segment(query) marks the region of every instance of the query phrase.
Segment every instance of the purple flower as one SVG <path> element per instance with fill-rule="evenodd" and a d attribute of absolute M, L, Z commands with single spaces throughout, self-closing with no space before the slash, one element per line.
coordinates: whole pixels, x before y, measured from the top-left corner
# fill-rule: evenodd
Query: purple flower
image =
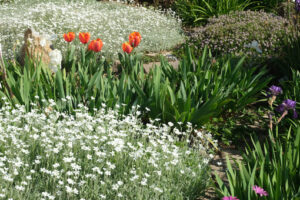
<path fill-rule="evenodd" d="M 282 112 L 280 113 L 288 112 L 288 110 L 293 110 L 293 117 L 296 118 L 298 117 L 298 115 L 296 111 L 296 101 L 290 100 L 291 99 L 287 99 L 285 100 L 284 100 L 282 104 L 281 104 L 277 107 L 277 111 Z"/>
<path fill-rule="evenodd" d="M 282 93 L 282 88 L 274 85 L 273 85 L 268 89 L 267 96 L 270 97 L 268 102 L 271 107 L 272 107 L 273 104 L 276 99 L 276 96 Z"/>
<path fill-rule="evenodd" d="M 226 196 L 221 199 L 223 200 L 240 200 L 235 197 L 231 196 L 230 196 Z"/>
<path fill-rule="evenodd" d="M 260 195 L 261 197 L 264 196 L 268 196 L 268 193 L 262 188 L 256 185 L 255 184 L 252 188 L 255 192 L 255 193 Z"/>
<path fill-rule="evenodd" d="M 269 89 L 269 90 L 270 95 L 268 96 L 276 96 L 282 93 L 282 88 L 274 85 L 272 85 Z"/>
<path fill-rule="evenodd" d="M 300 12 L 300 0 L 295 0 L 295 6 L 296 12 Z"/>

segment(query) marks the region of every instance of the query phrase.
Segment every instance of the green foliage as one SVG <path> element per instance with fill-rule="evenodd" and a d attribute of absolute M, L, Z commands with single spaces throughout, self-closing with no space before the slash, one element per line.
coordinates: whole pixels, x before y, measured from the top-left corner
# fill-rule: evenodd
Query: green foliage
<path fill-rule="evenodd" d="M 201 24 L 200 22 L 196 23 L 193 22 L 196 20 L 197 16 L 194 11 L 196 5 L 202 5 L 201 2 L 203 1 L 199 0 L 176 0 L 174 4 L 173 3 L 173 8 L 176 12 L 176 13 L 182 20 L 184 24 L 189 25 L 196 25 Z"/>
<path fill-rule="evenodd" d="M 15 1 L 13 0 L 0 0 L 0 4 L 6 3 L 10 3 Z"/>
<path fill-rule="evenodd" d="M 249 199 L 247 200 L 257 199 L 257 197 L 252 189 L 252 185 L 257 185 L 265 189 L 268 193 L 268 196 L 264 199 L 277 200 L 294 200 L 300 198 L 300 188 L 299 184 L 300 174 L 300 126 L 292 132 L 291 129 L 287 132 L 285 142 L 281 142 L 278 138 L 274 138 L 270 131 L 270 140 L 266 141 L 262 144 L 256 140 L 252 140 L 252 144 L 254 148 L 248 147 L 241 163 L 236 163 L 239 168 L 235 170 L 227 157 L 227 162 L 228 172 L 226 173 L 230 187 L 226 187 L 219 177 L 217 175 L 217 190 L 221 196 L 228 196 L 230 195 L 235 196 L 240 199 Z M 278 135 L 278 128 L 277 131 L 276 135 Z"/>
<path fill-rule="evenodd" d="M 80 60 L 72 56 L 71 50 L 63 69 L 52 75 L 48 68 L 40 63 L 27 60 L 24 69 L 12 64 L 7 67 L 7 83 L 15 95 L 11 97 L 6 87 L 1 91 L 0 96 L 6 96 L 13 105 L 18 104 L 25 105 L 28 111 L 35 100 L 35 96 L 40 96 L 38 105 L 43 106 L 42 99 L 52 99 L 56 102 L 58 110 L 72 112 L 81 102 L 88 107 L 91 112 L 103 103 L 110 107 L 123 104 L 127 106 L 124 112 L 128 112 L 132 106 L 139 105 L 144 109 L 149 108 L 150 112 L 144 117 L 160 118 L 165 122 L 169 121 L 186 123 L 191 122 L 198 125 L 202 125 L 210 119 L 229 109 L 238 110 L 255 101 L 258 94 L 268 83 L 271 79 L 264 77 L 267 71 L 262 68 L 258 74 L 255 67 L 249 69 L 243 68 L 243 59 L 237 60 L 233 58 L 221 58 L 214 61 L 210 52 L 206 47 L 199 59 L 195 58 L 190 49 L 186 48 L 184 57 L 179 64 L 178 70 L 174 69 L 166 60 L 162 59 L 160 65 L 151 70 L 149 74 L 145 74 L 142 64 L 137 56 L 120 54 L 120 71 L 116 76 L 112 72 L 111 66 L 102 57 L 96 57 L 94 53 L 82 51 Z"/>
<path fill-rule="evenodd" d="M 278 13 L 280 8 L 283 5 L 281 4 L 287 1 L 285 0 L 251 0 L 249 1 L 253 4 L 249 7 L 252 9 L 262 9 L 267 12 L 273 12 Z"/>
<path fill-rule="evenodd" d="M 284 93 L 286 98 L 295 100 L 295 101 L 299 103 L 300 101 L 300 95 L 299 91 L 300 85 L 300 71 L 296 70 L 292 70 L 292 78 L 289 80 L 283 83 L 283 87 L 285 92 Z"/>
<path fill-rule="evenodd" d="M 296 32 L 296 36 L 288 35 L 284 37 L 281 41 L 282 50 L 281 48 L 280 50 L 280 54 L 272 60 L 270 61 L 269 65 L 271 65 L 273 69 L 273 73 L 278 76 L 282 77 L 285 76 L 289 78 L 291 77 L 291 69 L 294 69 L 300 71 L 300 56 L 299 58 L 300 52 L 300 34 Z"/>
<path fill-rule="evenodd" d="M 266 123 L 262 119 L 265 114 L 265 110 L 260 110 L 256 111 L 258 106 L 254 104 L 243 109 L 237 112 L 236 110 L 226 110 L 222 115 L 212 119 L 212 120 L 204 125 L 206 129 L 210 131 L 214 136 L 216 138 L 223 143 L 227 145 L 232 145 L 239 146 L 241 142 L 245 138 L 250 138 L 251 135 L 257 135 L 264 134 L 264 128 L 266 127 Z"/>
<path fill-rule="evenodd" d="M 208 1 L 203 0 L 204 6 L 195 6 L 194 12 L 195 12 L 198 17 L 195 20 L 195 22 L 203 20 L 206 20 L 211 17 L 217 17 L 220 15 L 229 14 L 230 12 L 237 11 L 242 11 L 246 9 L 250 4 L 250 1 L 248 0 L 241 1 L 239 0 L 219 0 L 212 3 L 211 3 Z"/>
<path fill-rule="evenodd" d="M 231 12 L 236 11 L 242 11 L 244 10 L 252 4 L 249 0 L 176 0 L 174 6 L 175 4 L 174 8 L 179 16 L 182 18 L 183 22 L 189 25 L 195 25 L 202 24 L 207 22 L 208 18 L 213 17 L 218 17 L 219 15 L 228 14 Z"/>

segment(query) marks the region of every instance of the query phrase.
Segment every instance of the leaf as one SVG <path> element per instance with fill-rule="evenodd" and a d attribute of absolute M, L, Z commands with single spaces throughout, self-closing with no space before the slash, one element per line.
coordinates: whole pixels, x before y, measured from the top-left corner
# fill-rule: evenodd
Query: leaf
<path fill-rule="evenodd" d="M 145 101 L 147 97 L 146 96 L 146 95 L 143 91 L 141 87 L 133 80 L 131 76 L 129 76 L 130 80 L 134 87 L 136 91 L 141 97 L 141 98 Z"/>
<path fill-rule="evenodd" d="M 65 94 L 63 85 L 62 74 L 60 69 L 59 68 L 55 75 L 56 77 L 56 82 L 57 88 L 59 95 L 60 98 L 65 98 Z"/>

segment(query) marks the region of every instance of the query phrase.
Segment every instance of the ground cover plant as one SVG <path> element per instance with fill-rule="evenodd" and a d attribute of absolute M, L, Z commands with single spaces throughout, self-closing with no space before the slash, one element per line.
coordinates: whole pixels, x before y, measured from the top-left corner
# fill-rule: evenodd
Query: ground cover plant
<path fill-rule="evenodd" d="M 125 116 L 120 114 L 119 110 L 105 110 L 105 105 L 92 116 L 87 112 L 87 108 L 81 105 L 74 115 L 69 115 L 55 111 L 55 103 L 51 100 L 46 110 L 34 109 L 27 113 L 24 106 L 19 106 L 15 109 L 9 106 L 1 106 L 0 119 L 0 199 L 134 199 L 193 199 L 202 192 L 207 183 L 208 171 L 207 164 L 210 159 L 206 153 L 210 143 L 207 139 L 212 140 L 211 135 L 203 132 L 196 132 L 198 136 L 194 140 L 193 147 L 190 146 L 189 137 L 193 129 L 190 125 L 186 133 L 173 127 L 171 123 L 167 125 L 155 125 L 157 121 L 153 121 L 144 126 L 138 117 L 140 113 L 136 108 L 134 113 Z"/>
<path fill-rule="evenodd" d="M 133 31 L 139 31 L 143 36 L 143 42 L 137 51 L 145 51 L 156 52 L 162 50 L 169 49 L 183 42 L 184 38 L 181 32 L 180 21 L 172 16 L 172 14 L 164 15 L 162 11 L 148 9 L 141 7 L 129 6 L 124 4 L 111 2 L 97 2 L 93 0 L 77 1 L 69 1 L 55 0 L 51 1 L 41 0 L 31 0 L 29 1 L 15 1 L 14 3 L 4 4 L 0 5 L 0 43 L 2 43 L 4 54 L 13 58 L 15 53 L 18 51 L 23 41 L 24 33 L 29 27 L 34 29 L 38 32 L 45 35 L 45 37 L 51 39 L 55 47 L 64 53 L 67 49 L 67 45 L 61 37 L 62 34 L 68 32 L 90 32 L 94 38 L 99 37 L 104 41 L 103 52 L 106 56 L 111 56 L 116 57 L 118 52 L 122 51 L 119 44 Z"/>

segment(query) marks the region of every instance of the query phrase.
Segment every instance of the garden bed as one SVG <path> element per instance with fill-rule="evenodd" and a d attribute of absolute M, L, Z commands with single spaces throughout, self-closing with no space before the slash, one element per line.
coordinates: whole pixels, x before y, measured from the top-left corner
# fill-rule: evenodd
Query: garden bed
<path fill-rule="evenodd" d="M 172 6 L 176 13 L 133 4 L 129 5 L 115 2 L 97 2 L 93 0 L 75 1 L 16 0 L 4 3 L 0 2 L 0 47 L 0 183 L 0 199 L 201 199 L 244 200 L 265 199 L 296 200 L 300 198 L 298 181 L 300 177 L 300 125 L 298 117 L 300 96 L 300 36 L 296 20 L 300 12 L 300 2 L 289 4 L 271 0 L 261 2 L 232 0 L 224 1 L 197 1 L 175 0 Z M 162 1 L 152 1 L 156 4 Z"/>

